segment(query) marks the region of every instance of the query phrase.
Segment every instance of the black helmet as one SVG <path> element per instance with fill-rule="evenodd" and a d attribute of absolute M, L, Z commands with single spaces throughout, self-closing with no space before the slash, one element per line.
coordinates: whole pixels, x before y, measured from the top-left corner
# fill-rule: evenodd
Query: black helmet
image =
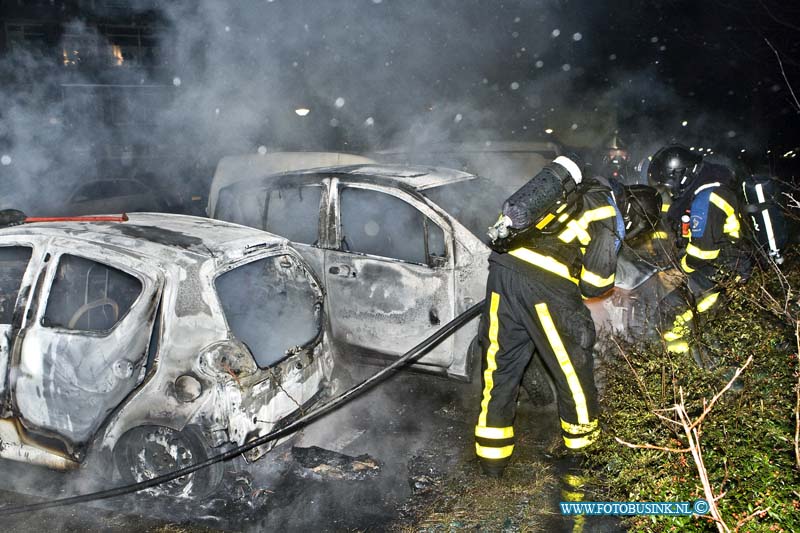
<path fill-rule="evenodd" d="M 623 200 L 622 205 L 619 206 L 625 223 L 626 231 L 625 240 L 631 240 L 645 232 L 651 232 L 656 228 L 661 216 L 662 199 L 660 193 L 653 187 L 638 184 L 624 187 Z"/>
<path fill-rule="evenodd" d="M 702 161 L 702 156 L 683 145 L 677 144 L 672 144 L 662 148 L 653 156 L 648 169 L 648 177 L 651 183 L 666 189 L 674 196 L 680 195 L 688 179 Z"/>

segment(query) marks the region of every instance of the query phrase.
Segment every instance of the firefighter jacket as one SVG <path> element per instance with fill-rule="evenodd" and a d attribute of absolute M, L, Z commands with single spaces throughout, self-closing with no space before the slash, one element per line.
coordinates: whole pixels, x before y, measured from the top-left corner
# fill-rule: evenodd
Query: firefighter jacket
<path fill-rule="evenodd" d="M 730 170 L 723 166 L 704 162 L 696 175 L 687 186 L 684 193 L 671 205 L 667 213 L 667 221 L 675 230 L 679 239 L 679 247 L 683 249 L 680 260 L 681 269 L 689 275 L 698 270 L 710 270 L 745 273 L 750 264 L 741 242 L 741 231 L 739 203 L 734 187 L 734 178 Z"/>
<path fill-rule="evenodd" d="M 585 188 L 582 195 L 583 209 L 571 217 L 564 215 L 556 216 L 557 229 L 551 233 L 536 234 L 523 245 L 504 254 L 493 252 L 489 259 L 513 270 L 525 273 L 543 269 L 577 284 L 583 297 L 590 298 L 602 295 L 614 286 L 617 256 L 624 237 L 624 222 L 611 190 L 595 180 L 589 180 L 581 186 Z"/>

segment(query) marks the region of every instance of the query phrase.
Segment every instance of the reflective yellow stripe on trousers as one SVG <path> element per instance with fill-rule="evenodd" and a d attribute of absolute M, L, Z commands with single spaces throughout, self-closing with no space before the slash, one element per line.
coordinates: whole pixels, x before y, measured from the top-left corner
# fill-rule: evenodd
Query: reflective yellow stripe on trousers
<path fill-rule="evenodd" d="M 561 368 L 565 376 L 575 404 L 577 413 L 578 423 L 582 425 L 590 423 L 585 396 L 579 380 L 566 350 L 561 340 L 546 303 L 535 304 L 536 311 L 549 342 L 555 354 Z"/>
<path fill-rule="evenodd" d="M 491 393 L 493 386 L 493 373 L 497 368 L 495 357 L 499 347 L 498 338 L 499 324 L 497 315 L 500 302 L 500 295 L 492 291 L 490 306 L 490 314 L 489 335 L 490 345 L 486 353 L 487 367 L 484 373 L 485 386 L 483 392 L 483 398 L 481 404 L 481 410 L 478 422 L 478 426 L 487 426 L 486 420 L 488 411 L 488 405 L 491 399 Z"/>
<path fill-rule="evenodd" d="M 476 442 L 476 452 L 478 456 L 488 459 L 501 459 L 509 457 L 513 453 L 514 445 L 510 445 L 498 448 L 482 446 Z"/>

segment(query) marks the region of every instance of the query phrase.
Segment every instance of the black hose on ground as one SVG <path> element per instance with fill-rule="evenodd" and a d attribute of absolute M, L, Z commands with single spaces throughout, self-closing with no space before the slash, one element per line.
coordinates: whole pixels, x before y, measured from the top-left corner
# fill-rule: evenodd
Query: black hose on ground
<path fill-rule="evenodd" d="M 136 483 L 91 493 L 14 507 L 0 508 L 0 516 L 32 512 L 44 509 L 111 498 L 136 492 L 168 482 L 192 473 L 216 463 L 229 460 L 256 447 L 293 433 L 305 426 L 333 411 L 361 394 L 373 386 L 387 379 L 396 370 L 420 357 L 480 313 L 483 304 L 483 300 L 468 309 L 386 367 L 315 410 L 301 417 L 289 425 L 259 437 L 227 452 L 211 457 L 206 460 L 154 478 Z"/>

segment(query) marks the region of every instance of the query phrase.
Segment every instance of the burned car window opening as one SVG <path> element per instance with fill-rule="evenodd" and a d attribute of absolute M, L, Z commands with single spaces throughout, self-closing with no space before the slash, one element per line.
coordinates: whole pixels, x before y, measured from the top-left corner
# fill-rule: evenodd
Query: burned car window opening
<path fill-rule="evenodd" d="M 215 218 L 225 221 L 265 230 L 266 222 L 266 213 L 265 207 L 267 191 L 261 189 L 251 190 L 241 193 L 232 186 L 221 190 L 219 194 L 219 200 Z"/>
<path fill-rule="evenodd" d="M 32 248 L 20 246 L 4 246 L 0 248 L 0 324 L 11 324 L 14 310 L 21 284 L 23 278 L 32 254 Z"/>
<path fill-rule="evenodd" d="M 323 190 L 320 184 L 308 184 L 244 189 L 233 185 L 220 190 L 218 206 L 215 218 L 264 230 L 286 238 L 291 241 L 302 244 L 317 245 L 319 240 L 319 220 Z"/>
<path fill-rule="evenodd" d="M 342 250 L 350 252 L 385 257 L 411 263 L 434 266 L 438 263 L 431 257 L 446 257 L 446 250 L 443 230 L 414 206 L 403 200 L 392 195 L 378 191 L 353 187 L 344 187 L 340 195 L 341 208 Z"/>
<path fill-rule="evenodd" d="M 425 245 L 426 255 L 429 259 L 428 264 L 431 266 L 436 266 L 447 257 L 446 250 L 446 245 L 443 230 L 429 219 L 425 216 L 424 220 L 425 236 Z"/>
<path fill-rule="evenodd" d="M 229 327 L 233 335 L 248 347 L 260 368 L 267 368 L 281 361 L 298 349 L 305 347 L 319 337 L 322 325 L 322 302 L 309 277 L 309 273 L 289 255 L 280 255 L 265 258 L 237 267 L 216 277 L 215 286 Z"/>
<path fill-rule="evenodd" d="M 58 266 L 52 283 L 42 324 L 47 327 L 58 327 L 78 331 L 106 332 L 112 329 L 125 316 L 141 293 L 143 285 L 136 277 L 109 266 L 86 258 L 65 254 L 60 257 Z"/>
<path fill-rule="evenodd" d="M 322 187 L 318 185 L 303 185 L 305 186 L 279 187 L 268 190 L 266 198 L 263 229 L 286 238 L 293 242 L 304 244 L 316 245 L 318 241 L 319 216 L 322 193 Z"/>

